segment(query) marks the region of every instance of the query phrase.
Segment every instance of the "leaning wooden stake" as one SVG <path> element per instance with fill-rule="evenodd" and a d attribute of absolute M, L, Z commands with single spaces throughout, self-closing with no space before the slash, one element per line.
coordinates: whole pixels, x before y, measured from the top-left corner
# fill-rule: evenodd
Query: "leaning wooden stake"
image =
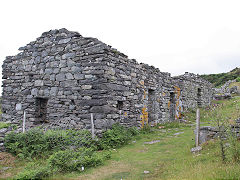
<path fill-rule="evenodd" d="M 93 113 L 91 113 L 91 130 L 93 140 L 95 136 L 94 128 L 94 124 L 93 117 Z"/>
<path fill-rule="evenodd" d="M 196 115 L 196 138 L 195 139 L 196 147 L 199 146 L 199 142 L 200 130 L 200 112 L 199 108 L 197 108 Z"/>
<path fill-rule="evenodd" d="M 26 116 L 26 112 L 24 110 L 23 121 L 23 134 L 25 132 L 25 128 Z"/>

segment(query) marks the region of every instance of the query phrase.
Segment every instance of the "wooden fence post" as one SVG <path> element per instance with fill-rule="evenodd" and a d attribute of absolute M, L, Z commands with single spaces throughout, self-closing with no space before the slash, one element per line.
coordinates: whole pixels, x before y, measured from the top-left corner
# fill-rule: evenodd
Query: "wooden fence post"
<path fill-rule="evenodd" d="M 200 130 L 200 112 L 199 108 L 197 108 L 196 115 L 196 138 L 195 139 L 196 147 L 199 146 L 199 142 Z"/>
<path fill-rule="evenodd" d="M 23 122 L 23 134 L 25 132 L 25 128 L 26 118 L 26 113 L 24 109 Z"/>
<path fill-rule="evenodd" d="M 96 138 L 95 137 L 95 133 L 94 130 L 95 132 L 94 126 L 93 113 L 91 113 L 91 127 L 92 139 Z"/>

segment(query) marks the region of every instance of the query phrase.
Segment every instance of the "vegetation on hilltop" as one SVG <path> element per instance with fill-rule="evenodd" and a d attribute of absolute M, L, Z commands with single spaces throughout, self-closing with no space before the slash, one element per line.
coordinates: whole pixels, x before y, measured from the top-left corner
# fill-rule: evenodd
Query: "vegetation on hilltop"
<path fill-rule="evenodd" d="M 236 79 L 240 81 L 240 68 L 236 68 L 234 69 L 229 72 L 225 73 L 213 74 L 205 75 L 201 75 L 201 77 L 207 80 L 212 83 L 215 87 L 218 87 L 222 85 L 227 82 L 227 81 Z"/>

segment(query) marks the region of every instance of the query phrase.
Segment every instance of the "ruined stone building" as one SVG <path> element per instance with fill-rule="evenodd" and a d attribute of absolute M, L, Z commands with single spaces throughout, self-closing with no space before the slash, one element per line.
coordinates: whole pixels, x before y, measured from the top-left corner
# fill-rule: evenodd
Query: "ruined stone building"
<path fill-rule="evenodd" d="M 210 83 L 196 75 L 189 73 L 176 77 L 171 77 L 169 73 L 160 72 L 158 68 L 144 64 L 138 64 L 135 59 L 130 59 L 125 55 L 96 39 L 83 37 L 79 33 L 69 31 L 65 29 L 60 29 L 43 33 L 36 41 L 31 42 L 24 47 L 18 48 L 21 52 L 15 56 L 6 57 L 3 66 L 2 120 L 21 125 L 24 111 L 26 112 L 26 128 L 42 125 L 48 127 L 53 127 L 87 129 L 91 127 L 90 114 L 93 113 L 95 127 L 100 131 L 110 126 L 116 122 L 129 126 L 140 126 L 148 122 L 152 124 L 173 121 L 181 117 L 181 112 L 187 109 L 210 104 L 212 97 L 212 87 Z"/>

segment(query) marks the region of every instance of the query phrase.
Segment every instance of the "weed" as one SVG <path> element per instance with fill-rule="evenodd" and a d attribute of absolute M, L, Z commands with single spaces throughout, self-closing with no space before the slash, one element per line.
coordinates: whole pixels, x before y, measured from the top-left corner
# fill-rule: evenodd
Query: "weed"
<path fill-rule="evenodd" d="M 51 168 L 50 170 L 49 166 L 40 165 L 40 164 L 32 162 L 33 163 L 29 163 L 25 169 L 16 176 L 15 179 L 42 179 L 50 176 L 52 173 Z"/>
<path fill-rule="evenodd" d="M 83 146 L 88 147 L 94 146 L 94 142 L 91 137 L 91 133 L 88 131 L 63 130 L 48 130 L 45 132 L 39 128 L 34 128 L 24 133 L 15 133 L 13 132 L 5 136 L 5 146 L 7 151 L 21 158 L 27 158 L 25 157 L 31 158 L 50 155 L 54 152 L 70 148 L 75 149 Z"/>
<path fill-rule="evenodd" d="M 238 77 L 237 79 L 236 77 L 236 82 L 240 82 L 240 77 Z"/>
<path fill-rule="evenodd" d="M 7 128 L 8 128 L 11 124 L 3 122 L 0 122 L 0 129 Z"/>
<path fill-rule="evenodd" d="M 119 124 L 114 124 L 112 127 L 112 129 L 110 129 L 104 132 L 101 139 L 100 138 L 99 145 L 100 149 L 104 149 L 117 148 L 122 146 L 128 143 L 132 136 L 138 134 L 138 132 L 136 129 L 132 128 L 128 129 L 124 127 Z"/>
<path fill-rule="evenodd" d="M 227 136 L 229 145 L 228 150 L 232 160 L 234 161 L 232 162 L 238 162 L 236 163 L 240 162 L 240 143 L 238 141 L 237 132 L 236 134 L 236 129 L 234 128 L 231 127 L 233 126 L 228 126 L 227 131 Z"/>
<path fill-rule="evenodd" d="M 94 167 L 102 164 L 104 160 L 110 158 L 110 154 L 108 153 L 96 152 L 92 150 L 94 149 L 88 148 L 81 148 L 76 151 L 72 150 L 69 150 L 59 151 L 50 156 L 48 160 L 48 163 L 52 170 L 53 169 L 54 169 L 59 172 L 64 172 L 81 171 L 82 167 L 86 168 L 87 167 Z"/>

